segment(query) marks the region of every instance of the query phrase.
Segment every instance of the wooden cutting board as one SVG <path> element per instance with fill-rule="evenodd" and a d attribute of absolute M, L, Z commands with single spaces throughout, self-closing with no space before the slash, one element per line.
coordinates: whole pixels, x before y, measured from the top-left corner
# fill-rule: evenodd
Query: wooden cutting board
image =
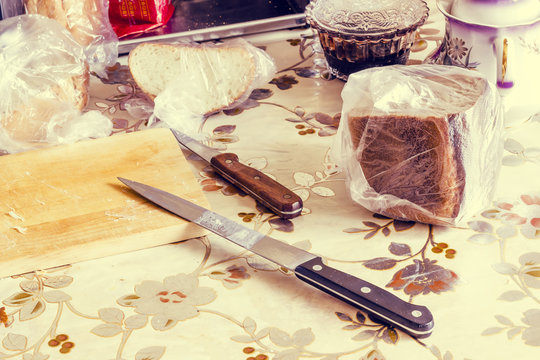
<path fill-rule="evenodd" d="M 118 181 L 116 177 L 122 177 L 151 185 L 183 197 L 205 207 L 209 206 L 195 177 L 172 133 L 167 129 L 152 129 L 44 149 L 0 157 L 0 277 L 13 275 L 155 246 L 200 236 L 206 233 L 203 229 L 160 209 L 138 196 Z"/>

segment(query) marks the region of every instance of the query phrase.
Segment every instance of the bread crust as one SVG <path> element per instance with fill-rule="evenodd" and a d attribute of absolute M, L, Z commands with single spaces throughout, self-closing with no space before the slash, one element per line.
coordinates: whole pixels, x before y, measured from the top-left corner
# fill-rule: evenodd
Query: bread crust
<path fill-rule="evenodd" d="M 25 0 L 25 6 L 27 14 L 37 14 L 45 16 L 56 20 L 63 26 L 68 30 L 68 22 L 67 18 L 66 13 L 63 7 L 62 0 Z"/>
<path fill-rule="evenodd" d="M 90 78 L 90 73 L 88 64 L 84 61 L 83 66 L 83 70 L 80 74 L 67 79 L 65 84 L 55 86 L 53 90 L 57 95 L 58 98 L 75 106 L 77 110 L 81 111 L 88 105 L 89 97 L 89 91 L 88 93 Z"/>
<path fill-rule="evenodd" d="M 39 14 L 58 21 L 61 25 L 69 31 L 77 42 L 85 47 L 91 44 L 96 38 L 101 37 L 100 28 L 104 21 L 109 21 L 103 18 L 103 12 L 102 5 L 100 0 L 25 0 L 26 13 L 31 14 Z"/>

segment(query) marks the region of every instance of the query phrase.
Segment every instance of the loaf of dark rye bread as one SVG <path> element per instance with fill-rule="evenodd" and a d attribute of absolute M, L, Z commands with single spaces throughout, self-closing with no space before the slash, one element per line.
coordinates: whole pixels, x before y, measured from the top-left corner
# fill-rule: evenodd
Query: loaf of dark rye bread
<path fill-rule="evenodd" d="M 346 111 L 346 143 L 350 144 L 351 160 L 348 165 L 349 185 L 353 199 L 371 210 L 393 218 L 442 225 L 453 225 L 486 202 L 492 192 L 499 168 L 502 118 L 497 95 L 483 77 L 473 72 L 441 68 L 441 74 L 434 73 L 427 64 L 413 70 L 410 84 L 406 78 L 389 87 L 389 93 L 376 95 L 372 93 Z M 406 67 L 399 69 L 401 75 L 407 75 Z M 403 104 L 404 98 L 409 105 Z"/>

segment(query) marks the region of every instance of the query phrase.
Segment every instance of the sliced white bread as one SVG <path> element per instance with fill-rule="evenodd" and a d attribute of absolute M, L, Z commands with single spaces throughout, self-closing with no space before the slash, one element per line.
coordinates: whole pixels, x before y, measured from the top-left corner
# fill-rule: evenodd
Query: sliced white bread
<path fill-rule="evenodd" d="M 184 44 L 166 44 L 142 43 L 130 52 L 128 63 L 130 71 L 135 81 L 140 88 L 153 99 L 161 93 L 172 84 L 178 96 L 185 100 L 185 105 L 192 113 L 205 115 L 230 106 L 244 96 L 252 89 L 253 84 L 257 77 L 257 58 L 244 46 L 207 46 Z"/>

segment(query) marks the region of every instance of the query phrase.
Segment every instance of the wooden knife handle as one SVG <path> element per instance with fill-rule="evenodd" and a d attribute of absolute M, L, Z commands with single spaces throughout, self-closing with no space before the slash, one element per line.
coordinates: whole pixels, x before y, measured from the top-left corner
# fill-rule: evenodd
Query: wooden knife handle
<path fill-rule="evenodd" d="M 237 155 L 232 153 L 223 153 L 213 157 L 210 162 L 217 172 L 230 182 L 252 196 L 262 204 L 284 219 L 293 218 L 300 215 L 303 205 L 301 198 L 293 192 L 284 186 L 258 170 L 240 163 Z"/>

